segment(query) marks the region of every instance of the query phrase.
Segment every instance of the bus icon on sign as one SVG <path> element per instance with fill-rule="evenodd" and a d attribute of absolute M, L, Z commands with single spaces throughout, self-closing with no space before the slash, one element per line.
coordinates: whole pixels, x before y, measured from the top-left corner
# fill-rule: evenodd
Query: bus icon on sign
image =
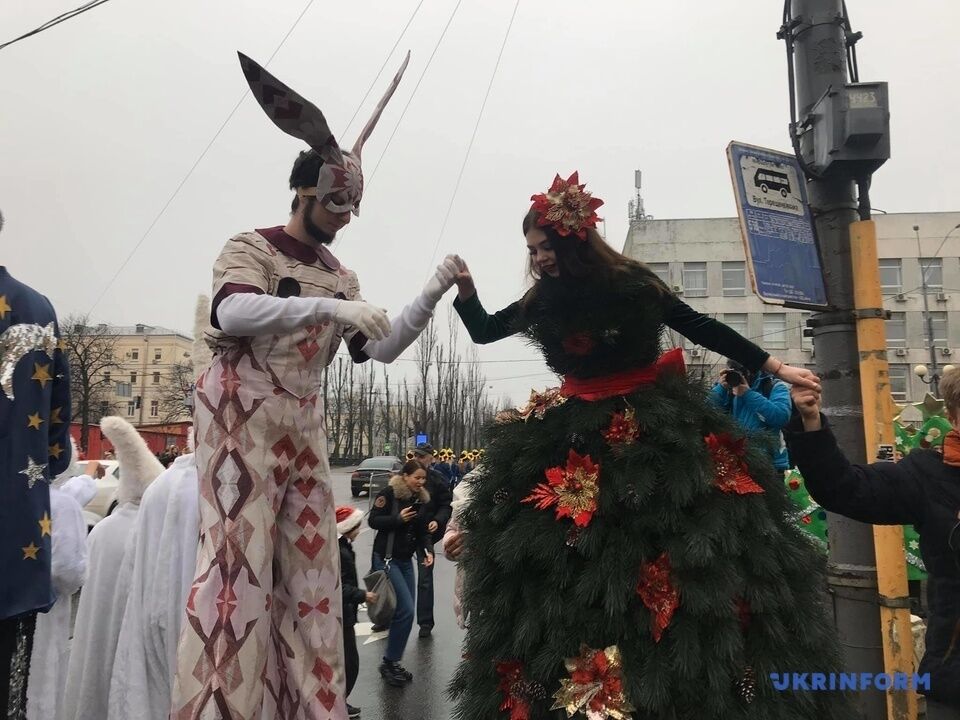
<path fill-rule="evenodd" d="M 765 194 L 771 190 L 778 191 L 784 199 L 790 194 L 791 189 L 788 175 L 784 173 L 759 167 L 754 176 L 754 185 L 757 187 Z"/>

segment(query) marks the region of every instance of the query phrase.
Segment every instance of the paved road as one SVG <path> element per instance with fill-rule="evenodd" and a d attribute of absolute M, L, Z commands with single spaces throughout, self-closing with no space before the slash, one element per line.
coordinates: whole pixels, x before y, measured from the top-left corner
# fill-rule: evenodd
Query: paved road
<path fill-rule="evenodd" d="M 357 630 L 360 659 L 360 672 L 356 687 L 350 697 L 351 704 L 361 707 L 363 720 L 447 720 L 450 716 L 450 705 L 446 697 L 446 687 L 460 659 L 463 633 L 456 625 L 452 604 L 455 566 L 438 553 L 434 576 L 435 588 L 435 628 L 431 638 L 422 640 L 417 637 L 418 628 L 415 624 L 402 663 L 414 674 L 414 682 L 404 688 L 394 688 L 382 682 L 377 669 L 386 645 L 386 633 L 372 634 L 362 610 Z M 351 469 L 333 468 L 334 491 L 338 505 L 350 504 L 366 511 L 370 501 L 366 495 L 352 499 L 349 484 Z M 364 523 L 362 532 L 355 544 L 360 576 L 369 572 L 372 544 L 375 533 Z"/>

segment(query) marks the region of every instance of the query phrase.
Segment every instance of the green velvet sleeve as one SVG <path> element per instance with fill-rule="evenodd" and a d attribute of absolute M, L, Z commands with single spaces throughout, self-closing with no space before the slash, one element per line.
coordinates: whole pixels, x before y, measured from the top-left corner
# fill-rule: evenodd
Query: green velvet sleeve
<path fill-rule="evenodd" d="M 469 334 L 475 344 L 488 344 L 505 338 L 520 332 L 524 329 L 520 320 L 521 310 L 519 302 L 515 302 L 503 309 L 491 315 L 487 313 L 480 302 L 477 293 L 465 301 L 461 301 L 458 297 L 454 302 L 454 306 Z"/>

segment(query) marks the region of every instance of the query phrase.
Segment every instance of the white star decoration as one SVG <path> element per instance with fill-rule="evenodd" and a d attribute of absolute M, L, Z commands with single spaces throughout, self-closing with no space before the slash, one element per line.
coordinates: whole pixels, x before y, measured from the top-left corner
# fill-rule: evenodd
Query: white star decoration
<path fill-rule="evenodd" d="M 47 464 L 39 464 L 33 461 L 29 455 L 27 458 L 28 464 L 25 469 L 20 471 L 20 474 L 27 476 L 27 482 L 29 490 L 33 488 L 37 481 L 44 480 L 44 472 Z"/>
<path fill-rule="evenodd" d="M 916 551 L 919 547 L 919 543 L 915 540 L 911 540 L 908 544 L 911 549 Z"/>

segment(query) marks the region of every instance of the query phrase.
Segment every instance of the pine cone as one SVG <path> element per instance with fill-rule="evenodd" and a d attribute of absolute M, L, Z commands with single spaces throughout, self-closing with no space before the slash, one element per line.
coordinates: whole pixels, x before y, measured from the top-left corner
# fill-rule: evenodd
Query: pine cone
<path fill-rule="evenodd" d="M 525 684 L 525 694 L 533 701 L 541 701 L 547 699 L 547 693 L 545 687 L 541 684 L 537 682 L 530 682 Z"/>
<path fill-rule="evenodd" d="M 582 531 L 580 527 L 574 526 L 568 532 L 566 539 L 566 545 L 569 547 L 574 548 L 579 539 Z"/>
<path fill-rule="evenodd" d="M 501 504 L 505 503 L 509 500 L 510 496 L 509 491 L 504 488 L 499 488 L 494 494 L 493 499 L 496 504 Z"/>
<path fill-rule="evenodd" d="M 755 672 L 752 667 L 747 666 L 744 671 L 743 677 L 736 682 L 735 686 L 737 693 L 742 700 L 748 704 L 752 703 L 755 698 L 756 692 L 756 677 Z"/>

